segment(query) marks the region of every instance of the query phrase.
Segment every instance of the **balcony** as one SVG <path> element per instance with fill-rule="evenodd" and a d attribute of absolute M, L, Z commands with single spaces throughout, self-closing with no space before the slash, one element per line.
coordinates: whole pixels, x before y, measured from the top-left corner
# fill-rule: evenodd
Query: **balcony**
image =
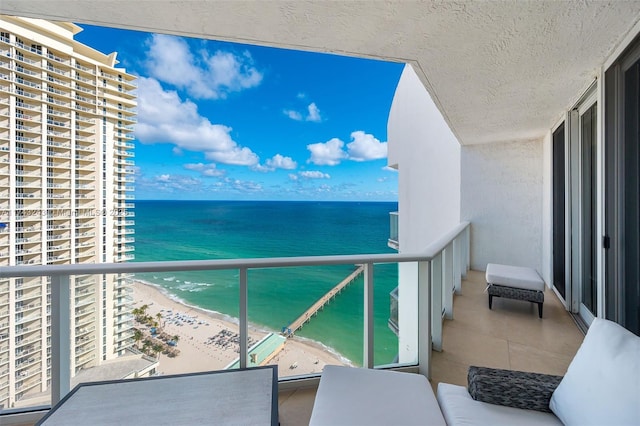
<path fill-rule="evenodd" d="M 399 334 L 398 317 L 398 303 L 399 299 L 398 294 L 398 286 L 390 293 L 390 307 L 389 312 L 390 312 L 388 321 L 388 325 L 390 329 L 396 336 Z"/>
<path fill-rule="evenodd" d="M 365 367 L 373 368 L 376 363 L 374 359 L 373 292 L 375 285 L 374 265 L 392 264 L 409 262 L 422 270 L 441 257 L 441 252 L 451 245 L 453 240 L 459 240 L 458 248 L 465 247 L 464 241 L 468 241 L 467 230 L 469 224 L 461 224 L 424 253 L 417 255 L 395 254 L 272 259 L 247 259 L 186 262 L 167 262 L 149 264 L 141 263 L 88 264 L 45 266 L 36 270 L 29 268 L 8 267 L 0 270 L 0 277 L 22 277 L 48 275 L 46 270 L 59 271 L 51 275 L 52 352 L 63 351 L 71 356 L 71 348 L 56 336 L 57 330 L 71 330 L 71 324 L 57 324 L 61 319 L 55 312 L 75 308 L 75 326 L 79 328 L 95 326 L 98 317 L 93 295 L 89 293 L 80 295 L 72 301 L 66 297 L 60 297 L 60 292 L 66 286 L 71 286 L 71 276 L 90 274 L 118 274 L 145 271 L 157 273 L 194 270 L 239 272 L 239 324 L 238 352 L 240 365 L 250 365 L 249 316 L 247 295 L 250 288 L 248 277 L 259 271 L 268 272 L 280 268 L 310 267 L 319 268 L 339 266 L 343 270 L 350 270 L 355 280 L 364 271 L 364 280 L 360 279 L 364 286 L 360 287 L 365 297 L 364 311 L 360 314 L 365 326 L 361 342 L 364 355 L 362 362 Z M 128 304 L 135 300 L 125 293 L 114 302 L 116 308 L 126 308 L 116 314 L 116 320 L 130 321 Z M 428 298 L 415 298 L 424 302 L 423 309 L 439 313 L 434 323 L 441 322 L 440 316 L 443 300 L 440 296 L 432 299 L 436 303 L 432 309 Z M 430 278 L 430 274 L 421 274 L 418 280 L 419 288 L 439 287 L 445 282 L 441 279 Z M 289 319 L 288 333 L 292 335 L 308 320 L 302 315 L 303 321 Z M 424 352 L 415 360 L 418 368 L 428 368 L 430 353 Z M 328 293 L 309 309 L 315 309 L 309 317 L 338 293 Z M 68 389 L 69 383 L 56 380 L 57 365 L 52 365 L 54 389 L 60 387 Z M 438 326 L 433 326 L 434 341 L 441 341 Z M 457 250 L 458 260 L 457 265 L 462 268 L 464 254 Z M 282 369 L 283 376 L 296 375 L 298 371 Z M 378 365 L 389 361 L 378 360 Z M 360 265 L 355 271 L 351 268 L 355 265 Z M 420 338 L 429 338 L 427 333 Z M 123 345 L 127 346 L 132 342 L 127 342 Z M 384 300 L 383 292 L 380 296 Z M 82 303 L 75 303 L 83 299 Z"/>
<path fill-rule="evenodd" d="M 92 67 L 88 67 L 76 62 L 75 67 L 78 70 L 94 75 L 96 74 L 95 69 Z"/>
<path fill-rule="evenodd" d="M 398 222 L 399 217 L 398 216 L 398 212 L 389 212 L 390 222 L 390 230 L 388 242 L 388 246 L 393 249 L 398 250 L 399 248 Z"/>
<path fill-rule="evenodd" d="M 442 285 L 440 297 L 430 300 L 436 304 L 425 309 L 432 311 L 431 322 L 434 346 L 440 346 L 441 350 L 431 350 L 428 355 L 421 354 L 417 366 L 424 355 L 428 357 L 431 368 L 431 382 L 434 387 L 440 382 L 466 385 L 466 373 L 469 365 L 482 365 L 500 368 L 532 370 L 550 374 L 563 374 L 584 337 L 553 292 L 546 290 L 544 320 L 538 320 L 534 306 L 528 303 L 506 299 L 495 300 L 493 311 L 487 308 L 486 284 L 483 272 L 469 271 L 454 296 L 455 283 L 446 284 L 443 277 L 439 277 L 430 274 L 429 285 L 438 287 Z M 279 391 L 280 420 L 296 418 L 295 424 L 307 424 L 312 408 L 316 390 L 315 385 L 300 379 L 307 387 Z M 327 259 L 294 258 L 287 260 L 272 259 L 201 262 L 197 269 L 227 268 L 240 267 L 240 287 L 250 291 L 250 281 L 246 281 L 246 271 L 271 265 L 292 266 L 289 262 L 306 264 L 313 261 L 335 262 L 337 258 L 346 262 L 349 256 Z M 92 346 L 87 346 L 96 340 L 92 337 L 75 342 L 83 346 L 75 351 L 76 367 L 83 365 L 95 359 Z M 132 271 L 138 266 L 144 269 L 144 264 L 134 265 L 109 265 L 73 266 L 84 270 L 77 273 L 101 273 L 94 267 Z M 92 318 L 87 322 L 77 321 L 76 338 L 96 329 Z M 391 319 L 398 325 L 397 313 L 402 307 L 397 305 L 398 295 L 395 289 L 391 294 Z M 443 250 L 426 263 L 437 270 L 442 264 L 440 256 L 446 256 Z M 117 342 L 123 340 L 122 347 L 130 345 L 131 332 L 125 331 L 115 338 Z M 382 258 L 374 255 L 367 258 L 358 257 L 357 262 L 369 261 L 376 263 Z M 439 324 L 437 319 L 441 312 L 450 313 L 454 319 L 446 319 Z M 130 321 L 134 318 L 129 313 L 116 317 L 123 322 Z M 391 260 L 408 259 L 399 255 L 389 255 Z M 241 332 L 248 323 L 241 315 Z M 167 271 L 178 268 L 168 262 Z M 53 289 L 58 288 L 60 282 L 53 281 Z M 448 303 L 446 295 L 447 290 L 452 296 Z M 248 351 L 248 346 L 240 351 Z M 460 260 L 464 262 L 464 254 Z"/>

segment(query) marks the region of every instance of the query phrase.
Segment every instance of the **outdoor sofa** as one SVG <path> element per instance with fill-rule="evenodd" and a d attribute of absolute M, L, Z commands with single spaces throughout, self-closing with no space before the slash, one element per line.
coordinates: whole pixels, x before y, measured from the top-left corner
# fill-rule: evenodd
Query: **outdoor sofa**
<path fill-rule="evenodd" d="M 446 424 L 450 426 L 467 425 L 640 425 L 640 338 L 614 322 L 596 318 L 564 376 L 559 376 L 476 367 L 470 367 L 468 377 L 468 387 L 439 383 L 437 390 L 437 404 L 430 386 L 425 377 L 417 374 L 332 366 L 325 367 L 316 396 L 310 426 L 337 425 L 435 425 Z"/>
<path fill-rule="evenodd" d="M 640 338 L 616 323 L 603 319 L 596 318 L 592 323 L 581 346 L 569 366 L 565 376 L 558 376 L 475 367 L 470 367 L 468 375 L 468 388 L 444 383 L 438 383 L 437 399 L 448 426 L 465 425 L 505 425 L 509 424 L 530 425 L 640 425 Z"/>

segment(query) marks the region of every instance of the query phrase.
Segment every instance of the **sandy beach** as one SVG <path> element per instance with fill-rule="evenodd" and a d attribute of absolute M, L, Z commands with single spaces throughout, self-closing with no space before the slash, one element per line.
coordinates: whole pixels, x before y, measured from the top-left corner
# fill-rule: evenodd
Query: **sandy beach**
<path fill-rule="evenodd" d="M 132 285 L 134 302 L 134 309 L 146 304 L 148 314 L 155 318 L 158 313 L 162 315 L 161 325 L 163 331 L 170 335 L 179 337 L 177 347 L 180 352 L 178 356 L 172 358 L 162 354 L 159 355 L 159 373 L 163 375 L 215 370 L 223 369 L 238 358 L 238 324 L 219 314 L 188 306 L 170 298 L 156 287 L 136 280 Z M 344 361 L 339 357 L 326 350 L 321 345 L 296 337 L 288 339 L 283 347 L 268 364 L 277 364 L 280 377 L 319 373 L 325 365 L 345 365 Z M 250 346 L 268 335 L 269 331 L 249 327 Z"/>

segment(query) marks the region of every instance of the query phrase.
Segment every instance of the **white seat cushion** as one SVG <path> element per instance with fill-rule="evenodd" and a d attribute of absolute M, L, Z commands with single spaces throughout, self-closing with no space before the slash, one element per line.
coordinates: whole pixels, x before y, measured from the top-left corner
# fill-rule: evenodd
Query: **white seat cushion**
<path fill-rule="evenodd" d="M 437 390 L 437 399 L 448 426 L 489 425 L 495 426 L 500 425 L 518 426 L 539 425 L 562 425 L 559 419 L 552 414 L 538 411 L 521 409 L 506 406 L 496 405 L 474 400 L 470 395 L 465 387 L 439 382 Z"/>
<path fill-rule="evenodd" d="M 313 407 L 310 425 L 317 426 L 354 425 L 446 425 L 428 380 L 424 376 L 417 374 L 336 366 L 326 366 L 323 371 Z"/>
<path fill-rule="evenodd" d="M 582 344 L 568 368 L 567 372 L 553 394 L 550 403 L 550 409 L 567 425 L 640 425 L 640 338 L 616 323 L 597 317 L 592 323 Z"/>
<path fill-rule="evenodd" d="M 535 270 L 531 268 L 497 264 L 489 263 L 486 269 L 486 277 L 487 283 L 516 288 L 540 291 L 544 291 L 545 287 L 544 282 L 540 276 Z"/>

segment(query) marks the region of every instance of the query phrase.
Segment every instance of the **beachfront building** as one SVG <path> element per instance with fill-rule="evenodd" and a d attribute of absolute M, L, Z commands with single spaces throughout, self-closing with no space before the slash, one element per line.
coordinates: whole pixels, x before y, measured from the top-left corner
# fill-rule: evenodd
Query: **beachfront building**
<path fill-rule="evenodd" d="M 512 315 L 492 323 L 498 313 L 487 314 L 486 297 L 479 298 L 483 304 L 466 304 L 466 312 L 447 312 L 457 347 L 470 340 L 475 346 L 456 357 L 446 358 L 455 348 L 442 352 L 440 365 L 430 365 L 432 318 L 427 307 L 431 295 L 422 284 L 434 283 L 442 270 L 423 281 L 422 271 L 414 265 L 401 265 L 396 301 L 400 362 L 417 365 L 418 371 L 449 382 L 463 384 L 469 362 L 488 362 L 508 369 L 516 365 L 561 375 L 572 357 L 561 350 L 579 345 L 573 322 L 559 319 L 571 316 L 584 328 L 597 316 L 616 321 L 636 334 L 640 333 L 640 249 L 638 105 L 640 42 L 640 2 L 542 2 L 469 1 L 427 2 L 390 1 L 377 3 L 304 1 L 296 2 L 217 2 L 207 1 L 138 3 L 134 2 L 31 2 L 4 0 L 0 12 L 18 15 L 92 23 L 159 32 L 396 61 L 407 64 L 396 91 L 388 122 L 389 165 L 399 170 L 398 234 L 393 239 L 401 254 L 420 253 L 444 235 L 470 221 L 470 267 L 481 272 L 491 262 L 533 267 L 547 284 L 547 300 L 559 306 L 561 313 L 543 318 Z M 447 254 L 424 261 L 430 267 L 447 265 Z M 509 324 L 518 323 L 512 332 L 527 340 L 515 343 Z M 458 327 L 466 317 L 471 328 Z"/>
<path fill-rule="evenodd" d="M 133 180 L 132 127 L 136 119 L 135 77 L 117 67 L 116 54 L 105 55 L 73 40 L 81 28 L 75 25 L 3 16 L 0 20 L 0 268 L 11 265 L 52 265 L 89 263 L 122 262 L 133 258 L 132 184 Z M 27 396 L 47 391 L 51 377 L 51 347 L 50 277 L 26 277 L 0 280 L 0 407 L 10 407 Z M 72 278 L 71 288 L 74 354 L 70 361 L 72 374 L 123 355 L 133 342 L 129 288 L 125 275 L 77 275 Z"/>

